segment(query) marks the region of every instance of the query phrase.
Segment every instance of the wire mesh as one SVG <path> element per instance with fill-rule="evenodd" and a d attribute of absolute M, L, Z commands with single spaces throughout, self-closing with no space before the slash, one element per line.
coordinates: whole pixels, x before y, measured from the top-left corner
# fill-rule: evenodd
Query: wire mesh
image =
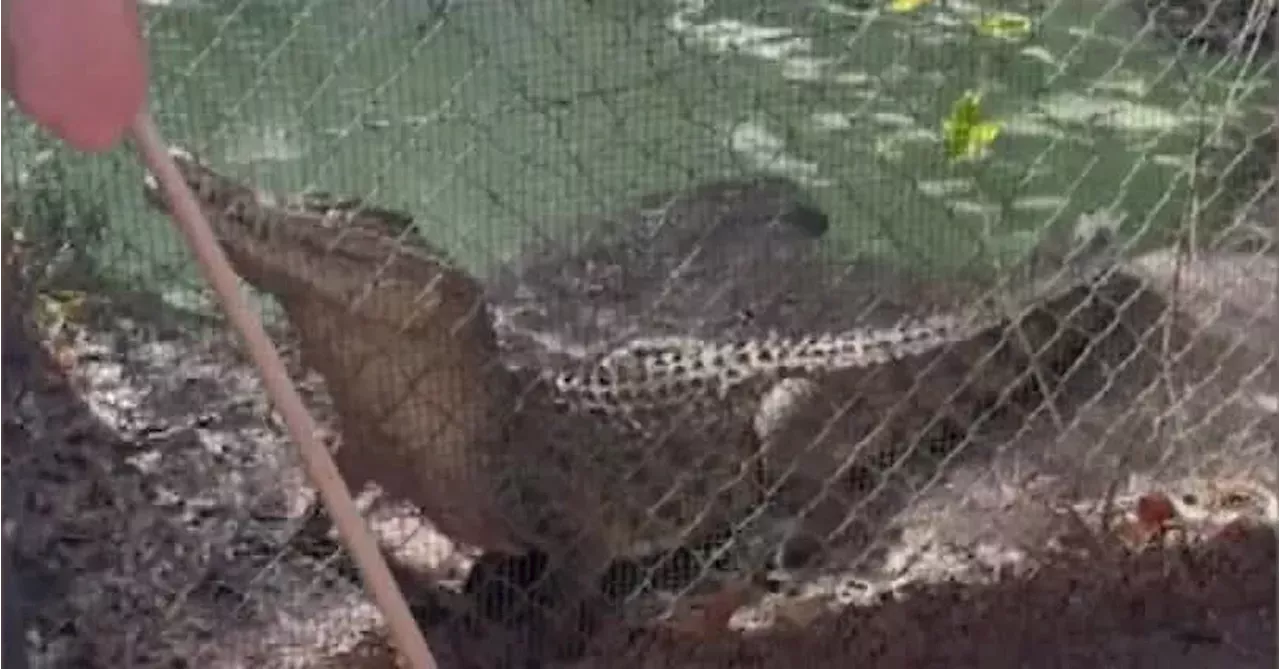
<path fill-rule="evenodd" d="M 1274 651 L 1277 347 L 1275 2 L 815 2 L 546 0 L 169 2 L 146 5 L 157 115 L 224 248 L 280 342 L 443 667 L 793 665 L 797 663 L 998 666 L 1190 662 L 1250 666 Z M 394 650 L 244 357 L 163 221 L 165 205 L 126 155 L 70 156 L 5 110 L 4 472 L 6 625 L 16 604 L 34 666 L 397 667 Z"/>

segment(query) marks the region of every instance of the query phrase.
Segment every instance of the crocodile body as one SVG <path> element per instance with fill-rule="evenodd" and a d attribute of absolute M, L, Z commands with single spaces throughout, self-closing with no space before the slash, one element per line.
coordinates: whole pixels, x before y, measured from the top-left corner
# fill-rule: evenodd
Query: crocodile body
<path fill-rule="evenodd" d="M 745 340 L 714 336 L 631 338 L 606 351 L 545 365 L 505 364 L 482 285 L 443 253 L 411 232 L 412 219 L 404 214 L 321 197 L 284 198 L 240 184 L 177 152 L 175 157 L 239 275 L 279 301 L 302 340 L 304 361 L 324 377 L 339 415 L 344 442 L 337 463 L 354 486 L 373 480 L 391 494 L 417 504 L 441 531 L 456 539 L 491 550 L 516 552 L 529 545 L 576 560 L 585 574 L 597 574 L 610 559 L 670 548 L 750 516 L 768 496 L 774 467 L 779 450 L 764 442 L 787 433 L 805 411 L 775 390 L 782 381 L 840 379 L 904 358 L 925 356 L 1009 321 L 1009 307 L 962 311 L 885 328 L 857 328 L 808 337 L 766 332 Z M 1106 265 L 1085 262 L 1057 284 L 1032 283 L 1014 309 L 1060 295 L 1095 277 Z M 761 426 L 762 399 L 782 400 L 773 427 Z M 149 197 L 163 207 L 153 188 Z"/>
<path fill-rule="evenodd" d="M 562 371 L 552 379 L 560 402 L 576 410 L 616 416 L 623 423 L 672 435 L 672 415 L 701 416 L 702 422 L 733 421 L 722 413 L 747 407 L 754 420 L 761 421 L 761 401 L 783 380 L 857 376 L 863 371 L 936 353 L 963 342 L 981 341 L 982 346 L 998 345 L 1009 325 L 1019 322 L 1037 307 L 1087 295 L 1090 288 L 1106 277 L 1116 266 L 1108 233 L 1094 238 L 1090 246 L 1069 259 L 1056 274 L 1026 282 L 997 301 L 980 299 L 942 314 L 900 319 L 888 326 L 847 328 L 836 332 L 803 336 L 785 336 L 772 332 L 756 338 L 696 337 L 644 337 L 631 340 L 569 371 Z M 773 407 L 773 414 L 785 414 L 786 407 Z M 967 352 L 981 358 L 982 350 Z"/>
<path fill-rule="evenodd" d="M 779 554 L 767 549 L 748 561 L 792 562 L 785 556 L 797 536 L 816 543 L 864 546 L 884 530 L 884 521 L 939 471 L 938 463 L 994 431 L 1017 426 L 1051 397 L 1076 359 L 1090 347 L 1092 333 L 1107 330 L 1104 321 L 1112 312 L 1091 302 L 1096 289 L 1116 267 L 1107 231 L 1050 277 L 1026 281 L 997 301 L 978 301 L 942 314 L 894 319 L 892 326 L 850 328 L 827 334 L 789 337 L 770 332 L 756 338 L 664 337 L 637 338 L 554 378 L 557 399 L 570 411 L 611 419 L 642 442 L 739 443 L 741 461 L 755 467 L 755 479 L 738 470 L 760 499 L 744 500 L 738 509 L 764 502 L 779 525 L 756 539 L 778 545 Z M 758 524 L 744 534 L 748 541 L 763 528 Z"/>

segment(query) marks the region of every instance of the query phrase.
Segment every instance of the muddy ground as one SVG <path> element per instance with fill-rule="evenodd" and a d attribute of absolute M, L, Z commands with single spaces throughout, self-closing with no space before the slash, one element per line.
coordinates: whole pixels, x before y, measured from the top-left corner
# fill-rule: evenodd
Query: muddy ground
<path fill-rule="evenodd" d="M 904 513 L 897 536 L 875 569 L 836 575 L 754 600 L 733 617 L 742 634 L 606 629 L 597 637 L 580 666 L 793 666 L 797 662 L 883 666 L 1178 666 L 1262 667 L 1276 661 L 1276 458 L 1274 401 L 1233 380 L 1243 392 L 1223 395 L 1238 428 L 1147 430 L 1151 418 L 1116 404 L 1133 396 L 1106 399 L 1072 430 L 1029 430 L 1018 449 L 992 461 L 959 467 Z M 388 667 L 379 619 L 343 557 L 305 530 L 310 493 L 281 427 L 269 409 L 254 372 L 225 330 L 158 326 L 122 316 L 109 300 L 96 298 L 83 320 L 56 333 L 21 326 L 7 299 L 5 335 L 4 500 L 6 526 L 30 619 L 27 637 L 36 667 L 321 667 L 352 646 L 371 652 L 358 666 Z M 471 559 L 406 510 L 383 505 L 374 511 L 379 534 L 430 579 L 456 587 Z M 428 632 L 444 666 L 493 666 L 490 653 L 442 627 Z M 1185 532 L 1154 532 L 1138 511 L 1141 497 L 1169 500 Z M 304 387 L 325 419 L 324 395 L 312 378 Z M 1114 501 L 1110 513 L 1096 508 L 1102 490 Z M 1130 466 L 1117 476 L 1117 457 Z"/>

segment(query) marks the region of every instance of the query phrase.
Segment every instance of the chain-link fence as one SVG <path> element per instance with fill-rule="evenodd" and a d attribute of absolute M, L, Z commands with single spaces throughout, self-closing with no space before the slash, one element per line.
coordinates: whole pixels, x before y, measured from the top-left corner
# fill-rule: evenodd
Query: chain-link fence
<path fill-rule="evenodd" d="M 1277 400 L 1276 3 L 1265 0 L 1016 3 L 534 0 L 172 1 L 146 7 L 157 116 L 232 265 L 256 297 L 380 542 L 441 667 L 640 666 L 1258 666 L 1275 662 Z M 34 667 L 397 667 L 393 646 L 246 359 L 166 223 L 166 204 L 128 155 L 70 156 L 5 111 L 4 464 L 6 617 L 20 603 Z"/>

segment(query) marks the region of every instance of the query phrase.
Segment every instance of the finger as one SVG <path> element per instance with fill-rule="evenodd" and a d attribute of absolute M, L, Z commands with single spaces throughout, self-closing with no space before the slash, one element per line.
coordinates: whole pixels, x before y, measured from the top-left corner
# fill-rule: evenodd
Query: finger
<path fill-rule="evenodd" d="M 107 149 L 119 140 L 145 102 L 147 68 L 135 0 L 8 0 L 5 19 L 5 84 L 21 111 L 77 149 L 96 151 Z"/>

